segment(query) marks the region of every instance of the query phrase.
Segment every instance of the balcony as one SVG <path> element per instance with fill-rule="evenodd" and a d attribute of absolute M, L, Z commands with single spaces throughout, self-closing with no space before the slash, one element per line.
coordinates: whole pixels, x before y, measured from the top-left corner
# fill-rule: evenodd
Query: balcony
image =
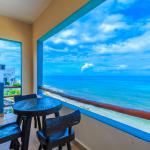
<path fill-rule="evenodd" d="M 13 72 L 12 76 L 16 75 L 14 81 L 19 77 L 19 85 L 9 84 L 5 84 L 3 88 L 0 88 L 0 126 L 16 120 L 13 109 L 14 103 L 14 96 L 19 95 L 26 95 L 36 93 L 38 98 L 47 98 L 59 100 L 62 104 L 61 115 L 69 114 L 75 110 L 80 110 L 81 114 L 81 121 L 79 125 L 75 127 L 76 138 L 72 145 L 74 150 L 82 149 L 97 150 L 148 150 L 150 146 L 150 112 L 149 103 L 150 93 L 149 75 L 150 71 L 149 62 L 150 53 L 149 48 L 149 19 L 150 17 L 148 0 L 140 2 L 136 0 L 129 2 L 122 0 L 115 1 L 111 0 L 106 1 L 102 0 L 74 0 L 70 1 L 62 0 L 34 0 L 31 2 L 26 2 L 18 0 L 14 2 L 10 2 L 2 0 L 0 3 L 0 41 L 6 41 L 0 44 L 0 82 L 6 82 L 3 73 L 4 69 L 3 64 Z M 35 134 L 37 130 L 34 127 L 34 122 L 32 122 L 31 134 L 29 146 L 29 150 L 38 149 L 39 143 Z M 9 142 L 1 145 L 2 150 L 7 150 L 10 144 Z M 14 45 L 6 44 L 8 42 L 16 43 Z M 48 115 L 46 118 L 55 117 Z M 12 68 L 16 68 L 14 72 Z M 22 105 L 22 108 L 27 105 Z"/>
<path fill-rule="evenodd" d="M 20 95 L 21 93 L 21 86 L 4 86 L 4 112 L 5 114 L 10 113 L 14 112 L 13 111 L 12 107 L 14 103 L 14 98 L 13 97 L 17 95 Z"/>

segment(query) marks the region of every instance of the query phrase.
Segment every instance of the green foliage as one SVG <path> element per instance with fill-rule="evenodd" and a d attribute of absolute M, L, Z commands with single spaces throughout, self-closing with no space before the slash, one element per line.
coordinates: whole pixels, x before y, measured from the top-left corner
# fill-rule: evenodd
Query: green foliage
<path fill-rule="evenodd" d="M 13 84 L 13 86 L 20 87 L 21 85 L 21 84 L 17 82 Z"/>
<path fill-rule="evenodd" d="M 4 96 L 18 95 L 22 94 L 21 93 L 21 89 L 7 89 L 5 90 L 4 91 Z"/>
<path fill-rule="evenodd" d="M 9 83 L 8 81 L 4 84 L 9 85 L 10 85 L 10 81 Z"/>

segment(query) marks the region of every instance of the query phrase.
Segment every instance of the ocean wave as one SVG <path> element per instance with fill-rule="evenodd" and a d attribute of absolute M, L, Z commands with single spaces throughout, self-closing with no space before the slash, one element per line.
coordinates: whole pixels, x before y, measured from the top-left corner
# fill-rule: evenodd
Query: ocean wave
<path fill-rule="evenodd" d="M 54 91 L 64 93 L 64 90 L 54 87 L 47 85 L 45 85 L 43 86 Z"/>

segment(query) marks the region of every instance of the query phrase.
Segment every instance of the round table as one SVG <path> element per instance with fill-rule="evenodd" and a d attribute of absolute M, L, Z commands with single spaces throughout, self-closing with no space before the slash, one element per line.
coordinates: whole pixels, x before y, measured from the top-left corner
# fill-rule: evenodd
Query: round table
<path fill-rule="evenodd" d="M 15 103 L 13 107 L 14 111 L 15 114 L 19 116 L 27 116 L 24 118 L 26 118 L 24 122 L 23 120 L 22 131 L 22 145 L 21 150 L 28 150 L 29 141 L 30 133 L 31 123 L 33 115 L 34 116 L 42 116 L 43 120 L 43 125 L 44 123 L 44 119 L 46 119 L 46 115 L 53 114 L 53 113 L 57 113 L 62 107 L 62 103 L 60 101 L 53 98 L 32 98 L 34 99 L 29 99 L 20 101 Z"/>
<path fill-rule="evenodd" d="M 20 101 L 15 103 L 13 107 L 14 111 L 14 113 L 18 115 L 29 116 L 37 116 L 37 115 L 41 116 L 51 114 L 57 112 L 61 109 L 62 105 L 60 101 L 52 98 L 32 98 L 34 99 L 29 99 Z"/>

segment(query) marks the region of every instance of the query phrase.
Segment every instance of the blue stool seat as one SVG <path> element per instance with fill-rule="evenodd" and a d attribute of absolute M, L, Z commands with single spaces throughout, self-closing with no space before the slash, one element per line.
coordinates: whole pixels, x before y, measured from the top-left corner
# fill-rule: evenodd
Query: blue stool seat
<path fill-rule="evenodd" d="M 43 150 L 41 149 L 43 148 L 47 150 L 51 150 L 56 147 L 60 148 L 58 149 L 61 150 L 62 150 L 62 148 L 66 143 L 67 145 L 68 150 L 71 150 L 71 146 L 70 142 L 75 139 L 75 135 L 74 131 L 72 127 L 80 122 L 81 116 L 80 111 L 78 110 L 68 115 L 63 116 L 55 118 L 46 119 L 44 125 L 43 129 L 39 131 L 37 131 L 37 136 L 40 143 L 39 150 Z"/>
<path fill-rule="evenodd" d="M 43 131 L 39 131 L 37 132 L 37 136 L 41 144 L 42 143 L 44 145 L 48 145 L 48 144 L 52 147 L 57 147 L 59 145 L 63 145 L 61 146 L 65 145 L 66 141 L 72 141 L 75 137 L 74 131 L 73 128 L 70 135 L 68 129 L 65 129 L 65 130 L 57 132 L 57 133 L 50 135 L 52 136 L 46 137 L 45 134 L 44 135 Z"/>
<path fill-rule="evenodd" d="M 18 138 L 21 137 L 21 130 L 18 124 L 16 123 L 9 123 L 11 124 L 7 124 L 0 127 L 0 144 L 6 142 L 10 140 L 13 140 Z"/>

